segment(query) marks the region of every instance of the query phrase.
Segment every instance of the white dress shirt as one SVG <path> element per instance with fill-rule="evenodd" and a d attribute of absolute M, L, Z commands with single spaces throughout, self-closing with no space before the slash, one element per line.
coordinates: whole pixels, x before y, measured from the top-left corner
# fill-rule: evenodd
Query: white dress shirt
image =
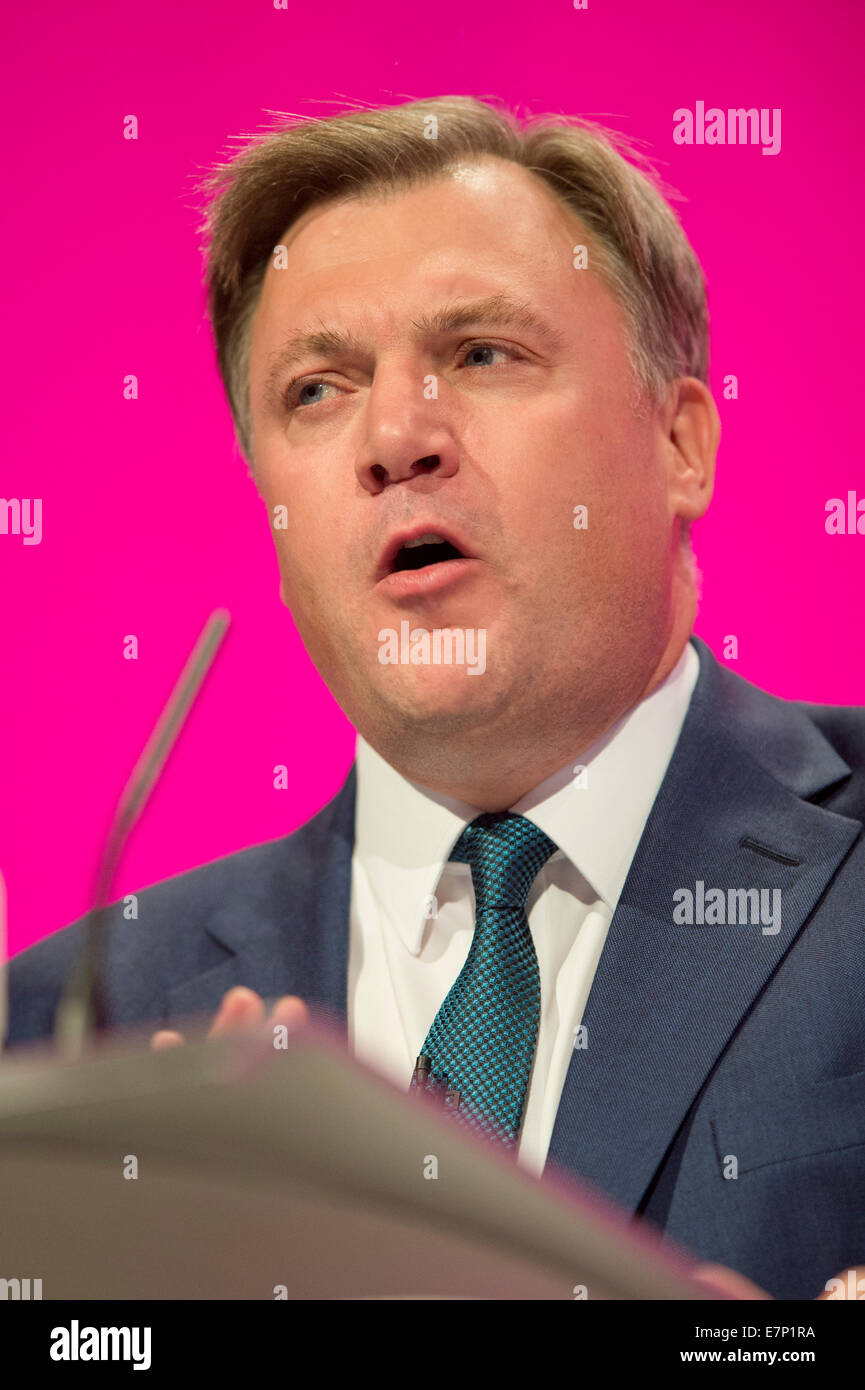
<path fill-rule="evenodd" d="M 537 874 L 525 907 L 538 959 L 541 993 L 539 1037 L 523 1117 L 517 1162 L 539 1176 L 543 1171 L 567 1069 L 608 928 L 646 822 L 676 744 L 699 671 L 697 652 L 689 642 L 670 676 L 581 755 L 509 808 L 533 822 L 560 847 Z M 357 736 L 355 844 L 352 865 L 347 1037 L 355 1055 L 406 1091 L 431 1024 L 467 958 L 474 929 L 474 893 L 469 865 L 448 861 L 456 840 L 479 810 L 407 780 Z"/>

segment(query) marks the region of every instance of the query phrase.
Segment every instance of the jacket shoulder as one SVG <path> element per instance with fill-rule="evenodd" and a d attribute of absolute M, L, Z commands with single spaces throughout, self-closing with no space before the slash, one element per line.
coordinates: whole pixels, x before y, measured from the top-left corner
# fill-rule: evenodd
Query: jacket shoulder
<path fill-rule="evenodd" d="M 865 821 L 865 706 L 841 706 L 797 701 L 797 706 L 811 721 L 849 767 L 850 775 L 835 791 L 829 803 L 831 810 Z"/>
<path fill-rule="evenodd" d="M 797 702 L 798 706 L 818 727 L 852 768 L 865 766 L 865 706 L 846 706 L 804 702 Z"/>
<path fill-rule="evenodd" d="M 158 983 L 191 975 L 216 962 L 223 954 L 206 932 L 209 921 L 227 908 L 238 908 L 252 921 L 269 911 L 273 902 L 303 892 L 332 839 L 353 824 L 353 771 L 340 793 L 319 812 L 291 834 L 245 848 L 160 881 L 106 907 L 106 953 L 112 975 L 133 1009 Z M 50 1035 L 63 988 L 84 947 L 87 920 L 86 915 L 21 952 L 10 961 L 8 969 L 9 1005 L 8 1046 L 14 1046 Z M 136 916 L 131 921 L 125 913 L 129 897 L 134 895 Z"/>

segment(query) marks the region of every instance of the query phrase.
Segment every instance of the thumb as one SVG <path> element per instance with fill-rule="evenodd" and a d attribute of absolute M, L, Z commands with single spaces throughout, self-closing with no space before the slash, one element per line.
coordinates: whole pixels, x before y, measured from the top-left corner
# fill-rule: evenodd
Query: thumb
<path fill-rule="evenodd" d="M 719 1264 L 706 1263 L 691 1271 L 691 1277 L 722 1295 L 745 1300 L 771 1300 L 771 1296 L 754 1283 L 739 1273 Z"/>

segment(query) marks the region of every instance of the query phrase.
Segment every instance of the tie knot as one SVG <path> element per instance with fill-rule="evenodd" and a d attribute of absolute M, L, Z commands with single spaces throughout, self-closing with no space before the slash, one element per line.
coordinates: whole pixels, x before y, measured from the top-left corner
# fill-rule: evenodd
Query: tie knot
<path fill-rule="evenodd" d="M 450 859 L 470 864 L 478 912 L 491 907 L 511 908 L 523 911 L 532 884 L 539 870 L 557 849 L 557 845 L 527 818 L 508 812 L 481 814 L 465 828 L 452 850 Z"/>

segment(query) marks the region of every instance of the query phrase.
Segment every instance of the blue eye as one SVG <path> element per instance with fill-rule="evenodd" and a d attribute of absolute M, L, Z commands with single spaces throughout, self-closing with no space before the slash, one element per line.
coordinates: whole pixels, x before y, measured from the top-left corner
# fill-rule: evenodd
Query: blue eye
<path fill-rule="evenodd" d="M 328 383 L 321 381 L 311 381 L 303 384 L 299 389 L 297 393 L 297 405 L 304 405 L 315 404 L 320 398 L 311 399 L 305 396 L 305 392 L 316 391 L 328 385 Z"/>
<path fill-rule="evenodd" d="M 474 354 L 505 353 L 505 349 L 491 344 L 475 344 L 468 348 L 465 353 L 465 357 L 469 358 Z M 488 363 L 484 363 L 467 361 L 466 365 L 473 366 L 492 365 Z"/>
<path fill-rule="evenodd" d="M 286 410 L 291 411 L 313 406 L 322 402 L 326 398 L 321 394 L 308 393 L 320 393 L 329 388 L 340 390 L 332 383 L 322 379 L 310 378 L 306 380 L 294 378 L 288 382 L 283 395 Z M 521 360 L 522 356 L 515 348 L 507 347 L 492 343 L 478 342 L 461 349 L 460 358 L 466 367 L 490 367 L 496 364 L 490 359 L 497 354 L 511 361 Z M 471 360 L 473 356 L 479 355 L 486 360 Z"/>

